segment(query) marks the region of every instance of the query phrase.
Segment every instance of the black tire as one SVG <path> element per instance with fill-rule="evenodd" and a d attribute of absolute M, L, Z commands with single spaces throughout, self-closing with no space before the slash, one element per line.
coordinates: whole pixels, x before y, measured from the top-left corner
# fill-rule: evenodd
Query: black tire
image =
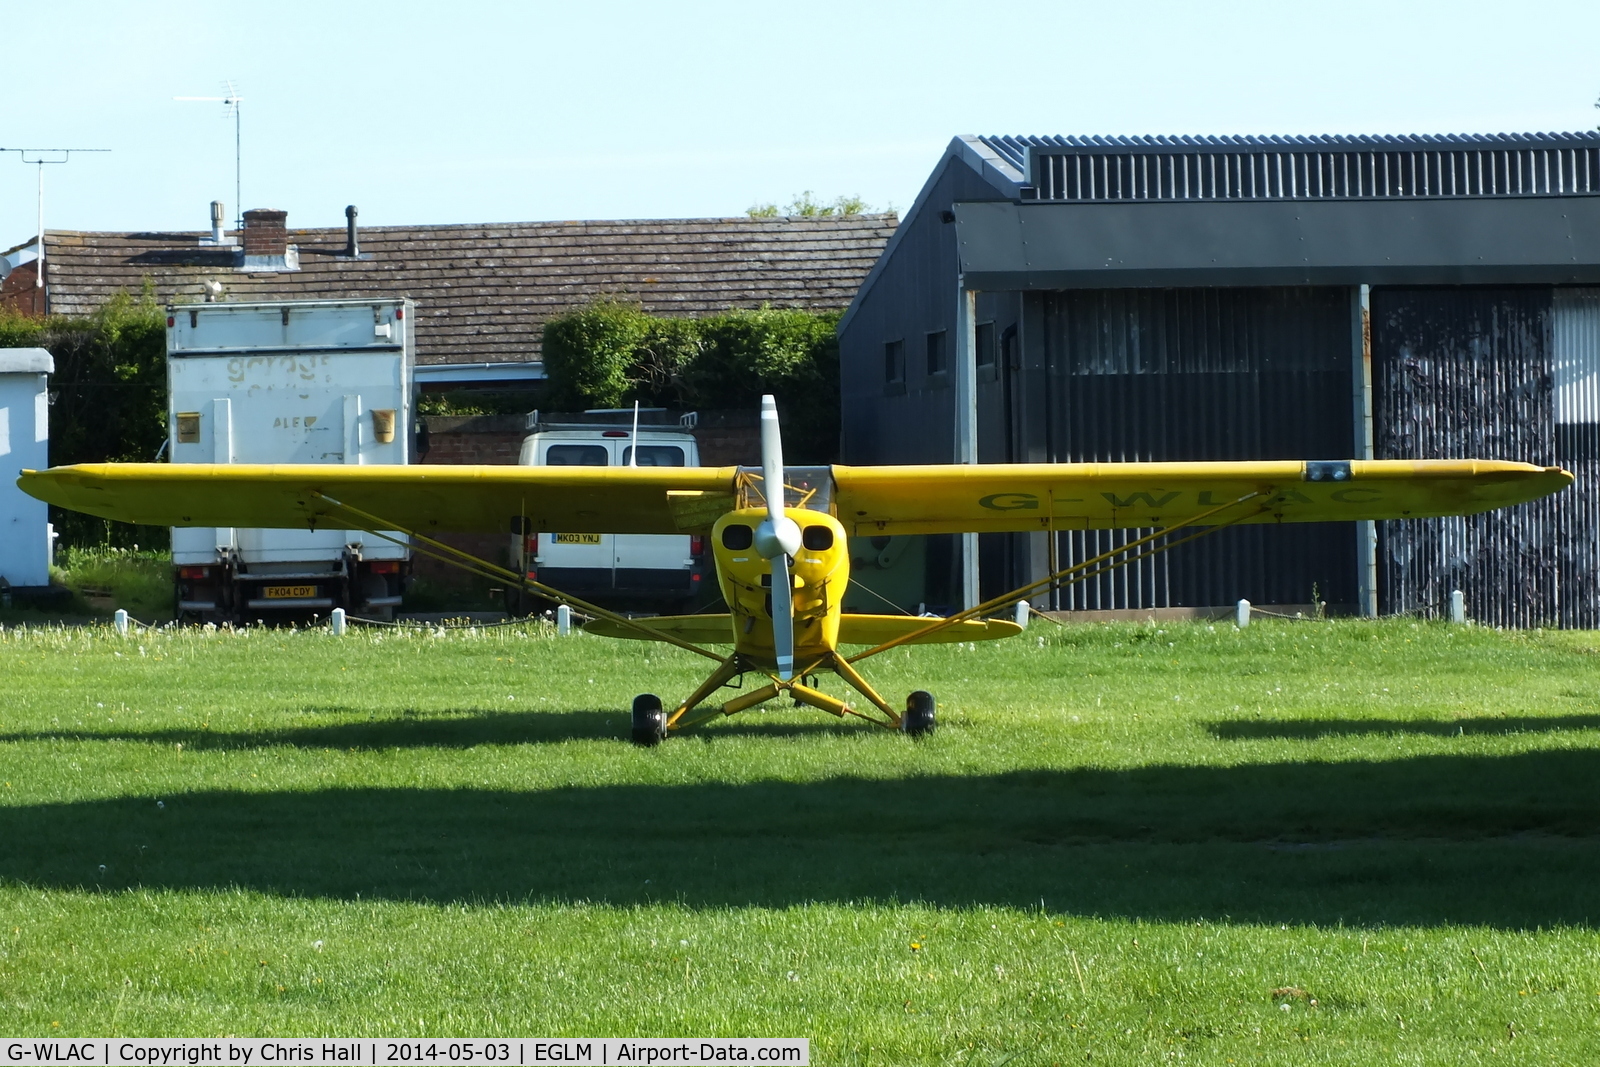
<path fill-rule="evenodd" d="M 901 722 L 901 731 L 909 736 L 917 737 L 932 733 L 936 727 L 936 702 L 933 696 L 925 691 L 914 691 L 907 697 L 906 710 Z"/>
<path fill-rule="evenodd" d="M 632 709 L 632 720 L 631 739 L 633 743 L 642 747 L 653 747 L 660 744 L 666 738 L 666 718 L 661 699 L 653 694 L 641 694 L 634 699 Z"/>

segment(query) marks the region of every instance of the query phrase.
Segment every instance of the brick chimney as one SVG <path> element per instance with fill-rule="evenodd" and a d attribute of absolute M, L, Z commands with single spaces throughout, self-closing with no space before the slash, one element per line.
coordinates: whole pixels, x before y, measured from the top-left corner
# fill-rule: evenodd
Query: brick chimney
<path fill-rule="evenodd" d="M 286 211 L 269 209 L 253 209 L 244 212 L 243 252 L 246 257 L 261 256 L 284 257 L 287 251 Z"/>

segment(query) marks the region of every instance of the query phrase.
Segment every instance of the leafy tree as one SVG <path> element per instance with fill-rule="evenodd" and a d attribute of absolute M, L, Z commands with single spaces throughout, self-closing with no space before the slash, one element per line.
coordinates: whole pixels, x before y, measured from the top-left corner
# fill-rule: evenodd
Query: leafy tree
<path fill-rule="evenodd" d="M 746 210 L 751 218 L 787 216 L 812 217 L 849 216 L 871 213 L 872 209 L 860 196 L 840 196 L 829 202 L 819 201 L 810 189 L 795 195 L 788 205 L 781 209 L 774 203 L 757 203 Z"/>
<path fill-rule="evenodd" d="M 547 321 L 543 335 L 543 363 L 553 389 L 549 400 L 556 408 L 619 407 L 634 389 L 628 373 L 649 332 L 649 321 L 636 306 L 605 299 L 574 313 Z"/>
<path fill-rule="evenodd" d="M 837 314 L 764 307 L 695 319 L 650 316 L 640 308 L 604 301 L 548 322 L 545 329 L 545 363 L 552 403 L 557 407 L 623 407 L 635 400 L 651 406 L 710 409 L 752 409 L 763 393 L 774 393 L 784 414 L 786 440 L 793 462 L 831 462 L 836 455 L 839 424 Z"/>
<path fill-rule="evenodd" d="M 0 347 L 43 347 L 52 353 L 56 369 L 50 380 L 50 460 L 52 465 L 112 461 L 148 461 L 154 459 L 167 435 L 165 313 L 148 288 L 138 299 L 119 293 L 90 315 L 74 317 L 55 315 L 37 319 L 0 311 Z M 108 522 L 52 507 L 51 518 L 65 545 L 138 544 L 157 548 L 168 542 L 166 529 Z"/>

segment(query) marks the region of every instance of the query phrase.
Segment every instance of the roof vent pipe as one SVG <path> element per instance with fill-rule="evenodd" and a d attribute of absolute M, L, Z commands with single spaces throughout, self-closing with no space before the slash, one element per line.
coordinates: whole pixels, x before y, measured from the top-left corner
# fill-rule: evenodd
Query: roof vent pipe
<path fill-rule="evenodd" d="M 347 221 L 347 243 L 346 256 L 352 259 L 360 259 L 357 230 L 357 221 L 358 211 L 356 205 L 348 205 L 345 210 Z"/>
<path fill-rule="evenodd" d="M 212 243 L 218 245 L 224 244 L 224 203 L 219 200 L 213 200 L 210 205 L 210 211 L 212 231 Z"/>

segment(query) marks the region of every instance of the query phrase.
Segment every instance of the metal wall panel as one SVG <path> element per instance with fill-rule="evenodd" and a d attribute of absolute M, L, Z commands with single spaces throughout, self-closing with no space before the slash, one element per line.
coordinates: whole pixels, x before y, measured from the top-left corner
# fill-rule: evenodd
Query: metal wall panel
<path fill-rule="evenodd" d="M 1242 289 L 1072 290 L 1042 296 L 1042 331 L 1047 369 L 1046 438 L 1055 461 L 1147 461 L 1348 458 L 1352 453 L 1351 376 L 1351 292 L 1343 288 L 1252 288 Z M 1225 605 L 1242 597 L 1258 603 L 1308 603 L 1315 597 L 1342 607 L 1356 602 L 1355 540 L 1350 524 L 1236 528 L 1063 591 L 1059 607 L 1069 610 Z M 1146 531 L 1095 531 L 1058 534 L 1061 566 L 1093 557 Z"/>
<path fill-rule="evenodd" d="M 1021 169 L 1030 168 L 1031 195 L 1039 199 L 1073 201 L 1480 197 L 1588 194 L 1600 192 L 1600 137 L 1587 133 L 1453 138 L 1416 137 L 1180 138 L 984 138 L 984 143 Z"/>
<path fill-rule="evenodd" d="M 1567 627 L 1600 628 L 1600 289 L 1556 289 L 1553 301 L 1553 360 L 1556 461 L 1575 475 L 1576 483 L 1560 498 L 1557 513 L 1559 538 L 1557 563 L 1560 622 Z"/>
<path fill-rule="evenodd" d="M 1377 458 L 1476 458 L 1513 460 L 1548 465 L 1556 462 L 1554 377 L 1552 367 L 1552 290 L 1548 288 L 1461 288 L 1445 289 L 1375 289 L 1371 297 L 1375 452 Z M 1380 610 L 1435 618 L 1447 612 L 1451 590 L 1464 592 L 1470 618 L 1497 626 L 1594 625 L 1581 613 L 1563 613 L 1558 562 L 1573 495 L 1569 494 L 1465 518 L 1390 521 L 1380 524 Z"/>

